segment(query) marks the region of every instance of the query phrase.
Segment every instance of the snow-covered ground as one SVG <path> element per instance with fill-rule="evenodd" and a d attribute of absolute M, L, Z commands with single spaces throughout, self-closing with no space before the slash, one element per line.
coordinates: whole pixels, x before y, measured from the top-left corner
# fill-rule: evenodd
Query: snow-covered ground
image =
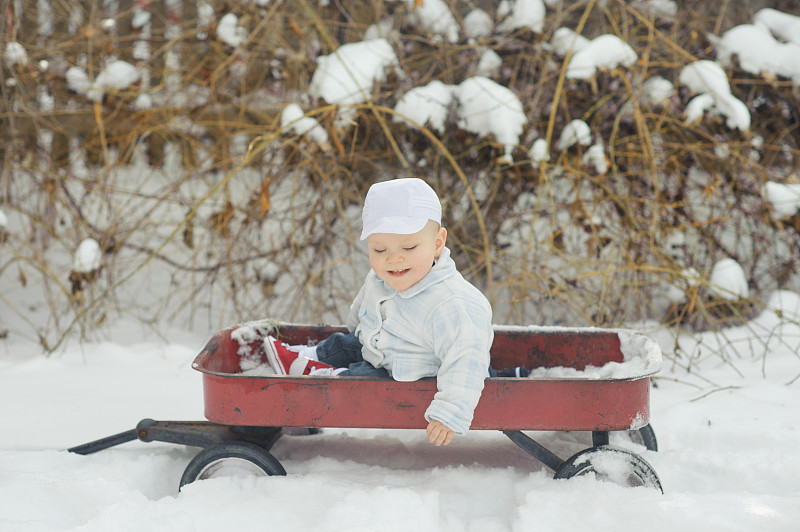
<path fill-rule="evenodd" d="M 2 323 L 11 333 L 0 341 L 0 532 L 166 530 L 180 532 L 226 529 L 300 531 L 492 531 L 557 530 L 676 531 L 796 530 L 800 521 L 800 327 L 800 296 L 785 293 L 769 305 L 794 322 L 782 322 L 769 310 L 743 327 L 707 333 L 695 338 L 681 337 L 677 356 L 675 331 L 654 332 L 667 358 L 653 388 L 651 418 L 661 449 L 655 453 L 622 440 L 613 442 L 640 453 L 660 475 L 665 494 L 643 488 L 626 488 L 585 478 L 556 482 L 547 469 L 496 432 L 473 432 L 443 449 L 429 445 L 422 431 L 362 430 L 327 430 L 315 436 L 285 436 L 272 450 L 289 474 L 285 477 L 207 480 L 176 490 L 181 474 L 198 449 L 158 443 L 131 442 L 87 457 L 68 453 L 68 447 L 133 428 L 140 419 L 203 420 L 201 377 L 190 363 L 211 334 L 172 330 L 161 336 L 134 322 L 109 325 L 106 342 L 68 344 L 46 358 L 37 342 L 17 335 L 19 328 Z M 763 9 L 750 24 L 733 28 L 716 42 L 719 63 L 699 62 L 684 67 L 680 81 L 697 96 L 686 110 L 688 121 L 701 120 L 708 114 L 724 114 L 729 127 L 747 131 L 752 117 L 731 94 L 724 67 L 735 53 L 747 71 L 797 80 L 797 19 Z M 507 146 L 520 144 L 519 121 L 525 110 L 504 87 L 485 77 L 459 84 L 459 125 L 479 135 L 494 134 Z M 361 53 L 374 55 L 374 45 L 339 50 L 318 73 L 319 96 L 354 104 L 393 61 L 388 52 L 367 63 Z M 573 48 L 570 78 L 636 60 L 616 39 L 594 39 L 590 43 L 570 35 L 552 45 L 561 56 Z M 402 118 L 440 130 L 455 89 L 429 85 L 400 99 Z M 96 101 L 105 90 L 128 86 L 140 76 L 129 64 L 114 60 L 93 82 L 77 65 L 65 73 L 73 92 Z M 510 17 L 504 27 L 540 27 L 540 1 L 518 0 L 502 4 Z M 417 9 L 418 24 L 452 42 L 452 17 L 442 16 L 436 0 Z M 764 196 L 787 217 L 799 209 L 794 184 L 767 183 Z M 535 437 L 565 458 L 588 444 L 585 434 L 545 433 Z M 340 62 L 376 67 L 360 77 L 348 72 L 344 94 L 325 93 Z M 247 40 L 236 17 L 225 15 L 217 27 L 217 37 L 233 48 Z M 316 131 L 316 122 L 291 107 L 283 126 L 301 135 Z M 658 101 L 675 89 L 662 78 L 652 78 L 644 97 Z M 75 257 L 76 270 L 94 269 L 97 248 L 90 242 Z M 4 52 L 8 65 L 28 62 L 23 46 L 9 41 Z M 533 161 L 547 161 L 551 149 L 542 138 L 531 147 Z M 568 141 L 592 143 L 592 134 L 568 134 L 559 149 L 569 149 Z M 737 285 L 717 283 L 725 294 L 742 294 Z M 142 93 L 136 108 L 151 107 L 149 95 Z M 485 115 L 498 109 L 508 113 L 498 122 Z M 489 98 L 466 98 L 475 86 Z M 13 227 L 0 210 L 0 228 Z M 472 28 L 469 35 L 484 34 L 491 29 Z M 42 109 L 50 96 L 42 92 Z M 0 295 L 12 293 L 0 284 Z"/>
<path fill-rule="evenodd" d="M 46 359 L 36 344 L 12 336 L 0 341 L 0 395 L 3 429 L 0 433 L 0 531 L 79 530 L 83 531 L 136 530 L 209 531 L 220 529 L 306 531 L 400 531 L 623 530 L 794 531 L 800 521 L 800 415 L 800 326 L 781 324 L 774 313 L 766 312 L 747 326 L 705 334 L 697 346 L 682 336 L 682 346 L 695 356 L 691 374 L 667 360 L 653 387 L 651 421 L 660 442 L 656 453 L 622 440 L 612 442 L 641 454 L 660 475 L 665 494 L 646 488 L 626 488 L 588 478 L 555 481 L 548 470 L 497 432 L 473 432 L 440 449 L 428 444 L 422 431 L 327 429 L 313 436 L 284 436 L 272 450 L 289 474 L 285 477 L 205 480 L 177 490 L 182 471 L 199 449 L 160 443 L 131 442 L 86 457 L 66 452 L 66 448 L 136 427 L 139 419 L 203 420 L 201 376 L 189 366 L 208 336 L 175 330 L 164 344 L 135 324 L 120 324 L 110 332 L 111 342 L 74 345 Z M 533 436 L 565 458 L 588 445 L 586 434 L 542 433 Z M 800 314 L 800 296 L 783 292 L 780 307 L 788 313 Z M 665 353 L 671 353 L 676 338 L 671 331 L 654 332 Z"/>

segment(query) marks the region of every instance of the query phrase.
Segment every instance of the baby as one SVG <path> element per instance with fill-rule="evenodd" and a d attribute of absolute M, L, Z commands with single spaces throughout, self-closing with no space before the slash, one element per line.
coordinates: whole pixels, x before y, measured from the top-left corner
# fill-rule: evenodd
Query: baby
<path fill-rule="evenodd" d="M 347 324 L 349 334 L 336 333 L 312 348 L 288 347 L 270 337 L 266 343 L 268 358 L 278 374 L 314 374 L 393 377 L 397 381 L 413 381 L 426 377 L 436 376 L 438 391 L 425 413 L 428 440 L 437 445 L 449 445 L 454 433 L 463 434 L 468 430 L 487 376 L 499 374 L 489 368 L 489 350 L 493 340 L 492 309 L 485 296 L 458 272 L 446 246 L 447 232 L 441 225 L 441 206 L 437 195 L 427 183 L 418 178 L 404 178 L 374 184 L 368 192 L 362 214 L 363 228 L 360 240 L 367 240 L 371 270 L 351 306 Z M 526 376 L 527 372 L 523 367 L 505 373 L 510 376 Z"/>

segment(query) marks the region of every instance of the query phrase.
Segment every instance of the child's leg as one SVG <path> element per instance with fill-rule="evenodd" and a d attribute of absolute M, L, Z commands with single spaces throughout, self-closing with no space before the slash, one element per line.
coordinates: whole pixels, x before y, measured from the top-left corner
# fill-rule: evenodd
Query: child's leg
<path fill-rule="evenodd" d="M 383 368 L 377 368 L 363 360 L 360 342 L 354 333 L 335 333 L 317 345 L 316 355 L 319 361 L 339 368 L 348 368 L 336 375 L 345 376 L 389 377 L 388 371 Z"/>
<path fill-rule="evenodd" d="M 336 374 L 340 376 L 353 376 L 376 377 L 383 377 L 388 378 L 390 373 L 384 368 L 377 368 L 368 362 L 364 361 L 349 364 L 348 369 Z"/>
<path fill-rule="evenodd" d="M 503 370 L 497 370 L 491 367 L 489 369 L 489 377 L 517 377 L 524 378 L 529 376 L 530 372 L 527 368 L 520 366 L 514 368 Z"/>
<path fill-rule="evenodd" d="M 316 355 L 318 360 L 335 367 L 347 367 L 351 364 L 363 361 L 360 342 L 354 333 L 334 333 L 316 346 Z"/>

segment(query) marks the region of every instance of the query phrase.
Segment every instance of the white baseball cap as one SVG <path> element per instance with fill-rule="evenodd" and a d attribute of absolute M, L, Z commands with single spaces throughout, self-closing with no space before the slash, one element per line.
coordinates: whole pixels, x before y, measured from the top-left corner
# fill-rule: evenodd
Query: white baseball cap
<path fill-rule="evenodd" d="M 366 195 L 362 216 L 363 228 L 360 240 L 364 240 L 374 233 L 405 234 L 415 234 L 424 228 L 428 220 L 432 220 L 441 225 L 441 205 L 438 197 L 434 190 L 424 181 L 418 178 L 402 178 L 373 184 Z"/>

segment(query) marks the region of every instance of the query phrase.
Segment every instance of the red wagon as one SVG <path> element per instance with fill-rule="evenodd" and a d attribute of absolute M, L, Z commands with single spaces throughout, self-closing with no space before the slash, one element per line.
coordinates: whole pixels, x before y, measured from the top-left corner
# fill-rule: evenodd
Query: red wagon
<path fill-rule="evenodd" d="M 652 467 L 636 453 L 609 445 L 609 432 L 622 431 L 652 451 L 657 449 L 656 437 L 649 425 L 650 376 L 660 368 L 660 349 L 650 338 L 628 331 L 589 328 L 497 327 L 491 353 L 491 366 L 500 369 L 522 366 L 534 369 L 530 378 L 488 378 L 472 422 L 471 430 L 501 430 L 516 444 L 553 470 L 557 479 L 592 473 L 628 485 L 662 487 Z M 428 424 L 423 415 L 437 390 L 435 377 L 412 382 L 399 382 L 388 378 L 301 376 L 274 375 L 260 370 L 268 366 L 264 346 L 265 336 L 272 335 L 291 345 L 312 345 L 343 328 L 278 324 L 265 320 L 237 325 L 217 333 L 196 357 L 192 367 L 202 373 L 206 422 L 141 421 L 136 429 L 69 449 L 84 455 L 133 439 L 165 441 L 205 447 L 186 468 L 180 485 L 217 475 L 238 474 L 281 475 L 287 472 L 269 450 L 283 432 L 331 427 L 424 429 Z M 591 431 L 593 445 L 563 460 L 522 431 Z"/>

